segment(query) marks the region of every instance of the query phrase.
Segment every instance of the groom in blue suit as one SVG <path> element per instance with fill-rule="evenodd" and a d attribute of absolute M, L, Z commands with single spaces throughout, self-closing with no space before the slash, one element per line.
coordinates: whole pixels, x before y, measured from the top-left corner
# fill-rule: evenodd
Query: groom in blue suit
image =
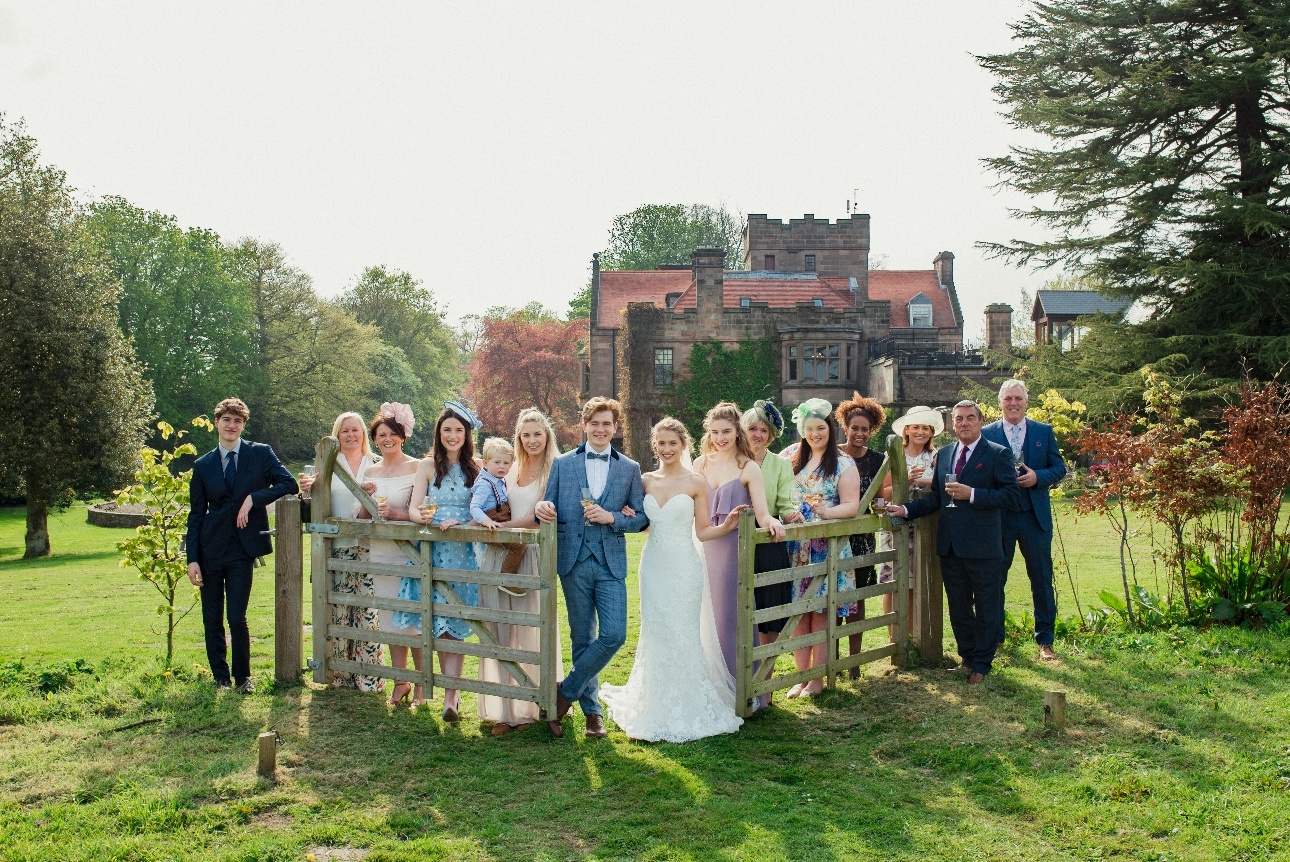
<path fill-rule="evenodd" d="M 998 398 L 1003 418 L 983 428 L 982 437 L 1012 450 L 1021 496 L 1017 508 L 1003 512 L 1001 524 L 1004 553 L 1004 585 L 1018 545 L 1024 559 L 1031 588 L 1035 622 L 1034 633 L 1040 658 L 1054 661 L 1057 657 L 1053 649 L 1055 621 L 1057 613 L 1051 552 L 1053 529 L 1049 489 L 1060 482 L 1067 473 L 1051 425 L 1026 418 L 1028 395 L 1024 381 L 1010 378 L 1001 385 Z"/>
<path fill-rule="evenodd" d="M 623 411 L 618 401 L 597 396 L 588 401 L 581 410 L 582 426 L 588 442 L 556 458 L 548 479 L 545 499 L 537 504 L 536 515 L 542 522 L 557 522 L 557 565 L 566 602 L 571 636 L 573 668 L 557 688 L 557 714 L 547 723 L 554 736 L 563 736 L 562 720 L 576 700 L 586 716 L 586 736 L 600 738 L 607 735 L 598 698 L 598 675 L 624 643 L 627 635 L 626 552 L 625 533 L 639 532 L 649 524 L 644 512 L 644 491 L 640 465 L 611 448 Z M 584 504 L 583 489 L 589 489 L 590 496 Z M 625 506 L 635 513 L 629 516 L 621 513 Z"/>

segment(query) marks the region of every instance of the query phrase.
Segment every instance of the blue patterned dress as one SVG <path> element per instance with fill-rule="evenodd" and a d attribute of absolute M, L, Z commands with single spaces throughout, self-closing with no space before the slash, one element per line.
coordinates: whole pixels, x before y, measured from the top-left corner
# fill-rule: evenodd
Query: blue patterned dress
<path fill-rule="evenodd" d="M 427 485 L 426 498 L 439 504 L 434 519 L 435 524 L 454 519 L 466 524 L 471 520 L 469 512 L 471 489 L 466 483 L 460 465 L 453 463 L 439 488 L 435 487 L 433 480 Z M 468 542 L 433 541 L 432 545 L 432 564 L 436 567 L 477 571 L 477 562 L 473 544 Z M 441 637 L 446 633 L 460 639 L 467 639 L 472 633 L 467 621 L 459 619 L 434 616 L 433 621 L 433 637 Z M 449 581 L 450 585 L 459 598 L 468 606 L 479 606 L 478 584 Z M 421 599 L 421 581 L 415 578 L 404 578 L 399 591 L 399 598 L 417 601 Z M 393 621 L 396 626 L 421 629 L 421 614 L 406 612 L 395 612 Z M 435 602 L 445 601 L 436 590 L 433 597 Z"/>
<path fill-rule="evenodd" d="M 832 507 L 840 504 L 838 487 L 840 475 L 849 469 L 855 469 L 853 458 L 839 453 L 836 472 L 830 476 L 822 476 L 817 472 L 795 474 L 792 495 L 793 502 L 807 522 L 821 520 L 805 500 L 805 496 L 815 493 L 823 496 L 825 505 Z M 812 539 L 805 541 L 788 541 L 789 554 L 793 566 L 802 566 L 827 561 L 829 539 Z M 855 589 L 855 575 L 853 571 L 839 571 L 837 575 L 837 589 L 841 592 Z M 792 584 L 792 601 L 805 598 L 812 579 L 802 579 Z M 838 617 L 850 616 L 858 612 L 858 602 L 838 605 Z M 839 559 L 852 557 L 850 545 L 844 537 L 839 546 Z M 814 595 L 823 596 L 827 594 L 827 584 L 822 577 Z"/>

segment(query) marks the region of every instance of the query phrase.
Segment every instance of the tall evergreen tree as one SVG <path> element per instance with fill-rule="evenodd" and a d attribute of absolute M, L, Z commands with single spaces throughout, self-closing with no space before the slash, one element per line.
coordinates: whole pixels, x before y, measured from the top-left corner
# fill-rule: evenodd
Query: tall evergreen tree
<path fill-rule="evenodd" d="M 1285 0 L 1062 0 L 1040 4 L 1013 28 L 1020 49 L 977 59 L 999 78 L 995 90 L 1014 125 L 1048 139 L 1044 145 L 1014 147 L 1010 155 L 989 161 L 1007 185 L 1042 200 L 1019 215 L 1049 230 L 1050 239 L 987 244 L 990 249 L 1018 262 L 1071 267 L 1107 284 L 1113 294 L 1145 302 L 1152 316 L 1131 335 L 1121 326 L 1128 350 L 1117 350 L 1114 328 L 1099 346 L 1103 368 L 1140 360 L 1144 337 L 1151 341 L 1148 356 L 1185 355 L 1190 368 L 1233 378 L 1247 360 L 1257 373 L 1270 374 L 1290 359 L 1290 89 L 1290 3 Z"/>
<path fill-rule="evenodd" d="M 124 485 L 137 467 L 153 406 L 152 393 L 117 322 L 119 283 L 87 233 L 85 221 L 60 170 L 40 163 L 36 143 L 19 124 L 8 124 L 0 117 L 0 370 L 0 492 L 25 496 L 27 511 L 25 558 L 49 555 L 48 509 L 68 503 L 75 495 L 106 494 Z"/>

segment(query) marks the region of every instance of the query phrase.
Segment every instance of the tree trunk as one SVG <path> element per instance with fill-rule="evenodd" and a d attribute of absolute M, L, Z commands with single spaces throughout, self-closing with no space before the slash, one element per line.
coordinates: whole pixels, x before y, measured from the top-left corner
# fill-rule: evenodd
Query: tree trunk
<path fill-rule="evenodd" d="M 50 546 L 48 528 L 48 505 L 37 490 L 29 482 L 26 500 L 26 530 L 24 559 L 48 556 L 50 552 Z"/>

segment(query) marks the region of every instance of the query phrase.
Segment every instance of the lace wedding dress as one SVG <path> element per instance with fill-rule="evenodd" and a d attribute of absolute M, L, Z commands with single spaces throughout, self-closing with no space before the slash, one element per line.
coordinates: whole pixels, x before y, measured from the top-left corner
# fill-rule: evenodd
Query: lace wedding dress
<path fill-rule="evenodd" d="M 646 495 L 643 504 L 651 526 L 639 569 L 641 626 L 632 670 L 625 686 L 602 685 L 599 696 L 615 722 L 633 739 L 680 742 L 736 731 L 743 721 L 734 712 L 734 681 L 725 665 L 716 630 L 701 554 L 693 534 L 694 500 L 680 493 L 660 507 L 652 496 Z"/>

